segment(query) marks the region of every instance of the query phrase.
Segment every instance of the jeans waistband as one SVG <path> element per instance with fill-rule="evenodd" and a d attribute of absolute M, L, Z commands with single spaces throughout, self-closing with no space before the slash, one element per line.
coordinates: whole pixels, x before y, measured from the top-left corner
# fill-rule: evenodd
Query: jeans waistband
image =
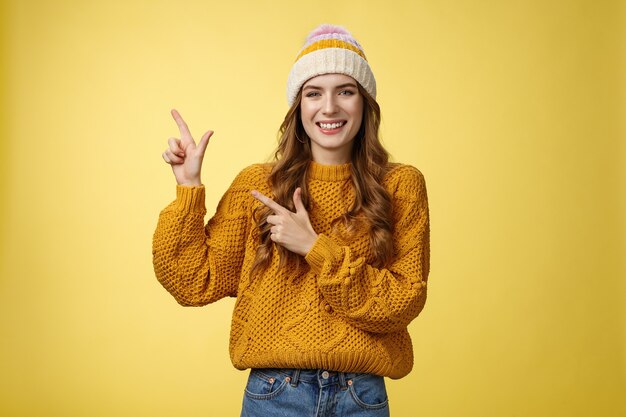
<path fill-rule="evenodd" d="M 342 372 L 319 369 L 304 369 L 282 368 L 266 368 L 266 372 L 281 373 L 286 379 L 288 376 L 290 384 L 295 387 L 299 382 L 316 383 L 323 385 L 339 384 L 342 389 L 346 389 L 353 379 L 357 379 L 361 376 L 367 374 L 348 372 Z"/>

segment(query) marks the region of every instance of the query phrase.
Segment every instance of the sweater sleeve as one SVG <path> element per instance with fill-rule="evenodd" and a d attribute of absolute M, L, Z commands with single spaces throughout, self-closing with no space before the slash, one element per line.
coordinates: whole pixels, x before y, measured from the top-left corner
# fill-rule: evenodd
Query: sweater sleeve
<path fill-rule="evenodd" d="M 403 330 L 423 309 L 426 299 L 426 286 L 429 272 L 430 254 L 430 233 L 428 201 L 424 177 L 420 171 L 410 166 L 405 166 L 399 184 L 392 196 L 394 203 L 394 229 L 393 234 L 395 257 L 387 268 L 377 268 L 367 263 L 364 258 L 355 256 L 349 246 L 341 246 L 324 234 L 320 234 L 314 245 L 305 258 L 318 277 L 318 285 L 324 298 L 337 314 L 356 327 L 375 333 L 388 333 Z"/>
<path fill-rule="evenodd" d="M 153 238 L 152 250 L 154 271 L 158 280 L 182 306 L 202 306 L 228 296 L 236 296 L 238 284 L 245 253 L 246 241 L 249 231 L 249 209 L 251 202 L 250 188 L 244 171 L 240 173 L 220 200 L 214 216 L 204 226 L 205 204 L 205 190 L 203 186 L 191 187 L 176 185 L 176 199 L 161 212 Z"/>

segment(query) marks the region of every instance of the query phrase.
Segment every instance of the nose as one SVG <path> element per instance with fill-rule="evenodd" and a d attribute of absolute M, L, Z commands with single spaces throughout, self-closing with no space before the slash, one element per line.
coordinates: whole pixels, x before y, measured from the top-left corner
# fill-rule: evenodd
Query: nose
<path fill-rule="evenodd" d="M 323 114 L 328 115 L 333 114 L 337 112 L 337 106 L 336 97 L 332 94 L 328 94 L 325 99 L 322 110 Z"/>

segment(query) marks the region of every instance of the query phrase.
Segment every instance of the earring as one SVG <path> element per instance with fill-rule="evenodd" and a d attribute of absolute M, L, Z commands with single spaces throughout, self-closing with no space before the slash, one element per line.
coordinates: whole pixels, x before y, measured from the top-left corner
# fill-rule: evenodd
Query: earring
<path fill-rule="evenodd" d="M 298 135 L 297 130 L 295 133 L 296 140 L 297 139 L 300 143 L 305 144 L 306 144 L 306 141 L 301 140 Z"/>

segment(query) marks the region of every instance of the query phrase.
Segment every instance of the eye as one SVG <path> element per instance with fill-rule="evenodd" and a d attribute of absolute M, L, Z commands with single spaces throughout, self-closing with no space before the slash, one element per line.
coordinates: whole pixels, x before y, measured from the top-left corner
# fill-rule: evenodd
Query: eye
<path fill-rule="evenodd" d="M 319 93 L 315 91 L 312 91 L 308 93 L 307 92 L 306 97 L 312 97 L 321 95 Z"/>
<path fill-rule="evenodd" d="M 349 96 L 354 94 L 355 93 L 351 90 L 342 90 L 338 93 L 341 95 L 347 95 Z"/>

